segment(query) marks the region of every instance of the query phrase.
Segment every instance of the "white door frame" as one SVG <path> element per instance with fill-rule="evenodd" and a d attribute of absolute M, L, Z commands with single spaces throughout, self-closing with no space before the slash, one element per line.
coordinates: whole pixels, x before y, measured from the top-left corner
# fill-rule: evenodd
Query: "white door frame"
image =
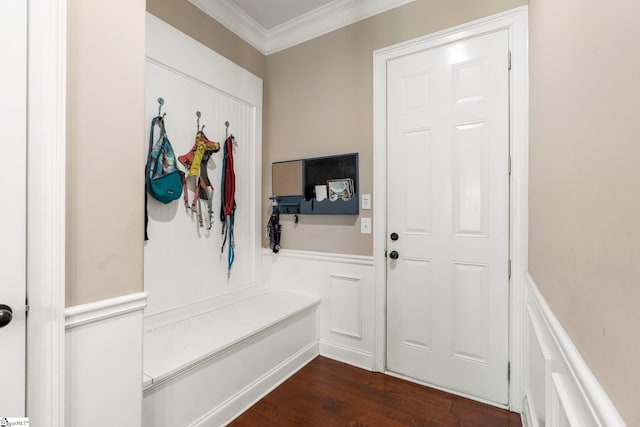
<path fill-rule="evenodd" d="M 376 316 L 375 370 L 386 372 L 386 261 L 385 257 L 386 241 L 386 192 L 387 162 L 386 149 L 387 121 L 386 102 L 387 62 L 402 56 L 486 33 L 504 29 L 509 29 L 509 48 L 511 52 L 510 95 L 510 147 L 512 170 L 510 184 L 510 247 L 511 261 L 509 333 L 509 358 L 511 366 L 511 378 L 509 388 L 509 409 L 515 412 L 522 412 L 523 338 L 523 293 L 525 273 L 528 268 L 528 6 L 518 8 L 375 51 L 373 55 L 373 80 L 374 102 L 373 108 L 374 138 L 374 188 L 373 192 L 374 210 L 373 228 L 374 239 L 373 243 L 376 303 Z"/>
<path fill-rule="evenodd" d="M 64 349 L 65 337 L 64 320 L 65 298 L 65 250 L 66 116 L 66 0 L 29 0 L 28 17 L 27 175 L 27 294 L 29 307 L 27 325 L 27 414 L 32 425 L 64 427 Z"/>

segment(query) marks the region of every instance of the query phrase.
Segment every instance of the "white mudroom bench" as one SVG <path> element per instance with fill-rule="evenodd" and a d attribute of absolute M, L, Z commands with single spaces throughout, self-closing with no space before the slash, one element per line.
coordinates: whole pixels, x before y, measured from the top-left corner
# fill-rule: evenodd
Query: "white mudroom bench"
<path fill-rule="evenodd" d="M 253 296 L 221 306 L 204 309 L 200 306 L 198 312 L 185 315 L 184 308 L 179 312 L 152 316 L 145 319 L 143 381 L 143 427 L 206 426 L 220 426 L 226 424 L 318 355 L 318 325 L 317 316 L 318 298 L 273 291 L 264 291 Z"/>

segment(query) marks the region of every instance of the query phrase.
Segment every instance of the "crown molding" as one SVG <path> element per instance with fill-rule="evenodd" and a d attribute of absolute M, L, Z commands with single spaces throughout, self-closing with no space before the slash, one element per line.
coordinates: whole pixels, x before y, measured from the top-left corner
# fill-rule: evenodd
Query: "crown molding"
<path fill-rule="evenodd" d="M 263 54 L 267 54 L 266 48 L 267 42 L 265 29 L 242 10 L 229 0 L 188 0 L 195 6 L 211 17 L 219 22 L 228 29 L 246 41 Z"/>
<path fill-rule="evenodd" d="M 268 55 L 320 36 L 356 22 L 414 1 L 415 0 L 335 0 L 323 6 L 268 30 L 261 26 L 241 9 L 229 0 L 188 0 L 193 4 L 264 54 Z"/>

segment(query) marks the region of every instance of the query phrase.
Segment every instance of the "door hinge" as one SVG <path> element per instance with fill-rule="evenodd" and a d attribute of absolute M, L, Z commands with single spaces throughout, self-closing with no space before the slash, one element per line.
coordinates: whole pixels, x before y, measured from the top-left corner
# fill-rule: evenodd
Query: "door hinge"
<path fill-rule="evenodd" d="M 387 250 L 385 249 L 384 253 L 384 257 L 387 258 Z"/>
<path fill-rule="evenodd" d="M 508 382 L 510 382 L 511 376 L 511 364 L 512 363 L 508 362 L 507 377 Z"/>
<path fill-rule="evenodd" d="M 509 259 L 508 264 L 508 279 L 511 279 L 512 264 L 511 259 Z"/>
<path fill-rule="evenodd" d="M 509 155 L 508 160 L 508 174 L 511 175 L 512 169 L 512 159 L 511 155 Z"/>
<path fill-rule="evenodd" d="M 508 51 L 508 70 L 511 70 L 512 66 L 512 56 L 511 51 Z"/>

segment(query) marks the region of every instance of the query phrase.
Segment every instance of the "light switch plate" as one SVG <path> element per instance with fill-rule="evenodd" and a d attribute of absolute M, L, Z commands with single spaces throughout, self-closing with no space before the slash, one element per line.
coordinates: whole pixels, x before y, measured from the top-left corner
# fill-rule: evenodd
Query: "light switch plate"
<path fill-rule="evenodd" d="M 362 209 L 365 210 L 370 210 L 371 208 L 371 195 L 369 194 L 362 194 Z"/>
<path fill-rule="evenodd" d="M 361 234 L 372 234 L 372 222 L 371 218 L 361 218 Z"/>

